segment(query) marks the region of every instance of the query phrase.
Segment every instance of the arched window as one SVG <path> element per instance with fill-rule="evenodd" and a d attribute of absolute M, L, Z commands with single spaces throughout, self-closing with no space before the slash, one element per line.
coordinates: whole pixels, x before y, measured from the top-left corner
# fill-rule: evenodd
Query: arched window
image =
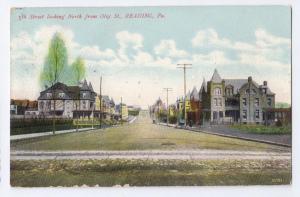
<path fill-rule="evenodd" d="M 217 87 L 219 88 L 215 88 L 214 90 L 214 94 L 217 95 L 221 95 L 221 88 Z"/>

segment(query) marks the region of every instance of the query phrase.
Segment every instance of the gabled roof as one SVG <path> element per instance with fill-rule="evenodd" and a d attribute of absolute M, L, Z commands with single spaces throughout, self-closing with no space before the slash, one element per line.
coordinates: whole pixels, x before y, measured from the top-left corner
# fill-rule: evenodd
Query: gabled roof
<path fill-rule="evenodd" d="M 217 83 L 221 83 L 222 81 L 222 80 L 217 70 L 218 69 L 215 69 L 213 75 L 211 79 L 211 81 Z"/>
<path fill-rule="evenodd" d="M 44 96 L 46 92 L 50 92 L 51 94 L 51 91 L 56 90 L 54 91 L 60 90 L 66 94 L 67 96 L 67 97 L 63 99 L 69 98 L 74 99 L 79 99 L 80 95 L 80 90 L 79 86 L 68 86 L 60 82 L 58 82 L 52 86 L 41 92 L 41 94 L 38 99 L 38 100 L 43 99 L 45 99 L 45 96 Z"/>
<path fill-rule="evenodd" d="M 91 82 L 89 82 L 89 86 L 88 86 L 91 91 L 94 92 Z"/>
<path fill-rule="evenodd" d="M 84 79 L 84 81 L 81 85 L 80 89 L 83 90 L 90 90 L 90 89 L 87 83 L 86 79 Z"/>
<path fill-rule="evenodd" d="M 259 87 L 260 89 L 265 88 L 266 90 L 266 94 L 269 95 L 275 95 L 275 93 L 271 91 L 269 87 L 268 86 L 260 85 Z"/>
<path fill-rule="evenodd" d="M 104 103 L 109 104 L 110 103 L 110 99 L 108 95 L 102 95 L 102 99 Z"/>
<path fill-rule="evenodd" d="M 79 86 L 68 86 L 68 90 L 69 96 L 73 99 L 79 99 L 80 97 L 80 90 Z"/>
<path fill-rule="evenodd" d="M 194 85 L 194 87 L 191 93 L 190 98 L 196 101 L 199 101 L 199 94 L 196 87 Z"/>
<path fill-rule="evenodd" d="M 207 92 L 207 84 L 205 80 L 205 78 L 203 78 L 203 81 L 200 89 L 199 92 L 200 93 L 204 91 L 205 92 Z"/>
<path fill-rule="evenodd" d="M 232 85 L 233 87 L 233 94 L 237 94 L 239 90 L 244 84 L 248 82 L 248 80 L 246 79 L 224 79 L 225 83 L 225 87 L 229 85 Z"/>

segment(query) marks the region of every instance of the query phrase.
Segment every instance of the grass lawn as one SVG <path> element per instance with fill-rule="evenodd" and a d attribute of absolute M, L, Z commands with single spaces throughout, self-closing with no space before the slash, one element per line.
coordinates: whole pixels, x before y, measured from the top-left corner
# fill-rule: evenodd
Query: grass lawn
<path fill-rule="evenodd" d="M 291 125 L 281 126 L 280 127 L 274 126 L 256 125 L 233 125 L 229 127 L 240 130 L 241 132 L 245 132 L 259 134 L 290 134 L 292 133 L 292 129 Z"/>
<path fill-rule="evenodd" d="M 199 149 L 210 149 L 233 150 L 251 150 L 264 151 L 273 150 L 271 151 L 291 150 L 286 148 L 277 146 L 254 142 L 217 136 L 189 131 L 171 128 L 153 124 L 149 118 L 140 117 L 134 124 L 125 124 L 121 126 L 102 130 L 97 130 L 84 132 L 64 134 L 54 136 L 50 136 L 11 142 L 11 149 L 14 150 L 147 150 L 151 149 L 166 150 Z"/>
<path fill-rule="evenodd" d="M 133 186 L 171 186 L 216 185 L 253 185 L 290 184 L 291 178 L 291 166 L 290 161 L 284 160 L 189 160 L 131 160 L 118 159 L 114 160 L 70 160 L 18 161 L 11 161 L 11 186 L 32 187 L 61 186 L 80 186 L 84 185 L 93 186 L 97 185 L 102 186 L 128 185 Z"/>

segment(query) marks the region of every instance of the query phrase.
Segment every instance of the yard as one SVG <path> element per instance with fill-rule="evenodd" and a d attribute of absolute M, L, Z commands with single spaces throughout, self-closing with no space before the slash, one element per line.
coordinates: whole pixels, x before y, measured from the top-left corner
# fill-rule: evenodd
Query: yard
<path fill-rule="evenodd" d="M 256 125 L 244 125 L 236 124 L 238 125 L 234 125 L 230 126 L 231 128 L 236 129 L 242 132 L 252 133 L 259 134 L 279 134 L 277 135 L 284 134 L 291 134 L 292 132 L 292 126 L 290 125 L 278 126 L 274 126 Z"/>
<path fill-rule="evenodd" d="M 114 160 L 65 160 L 23 161 L 11 161 L 11 186 L 33 187 L 62 186 L 80 186 L 84 185 L 91 186 L 170 186 L 217 185 L 258 185 L 262 184 L 266 185 L 275 184 L 290 184 L 291 176 L 291 165 L 290 160 L 195 160 L 134 160 L 118 159 Z"/>

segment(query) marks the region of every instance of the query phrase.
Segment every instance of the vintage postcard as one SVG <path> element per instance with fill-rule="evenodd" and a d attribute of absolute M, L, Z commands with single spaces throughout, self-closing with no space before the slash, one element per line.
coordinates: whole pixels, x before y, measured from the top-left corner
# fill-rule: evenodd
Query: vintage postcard
<path fill-rule="evenodd" d="M 11 90 L 10 113 L 11 173 L 10 180 L 13 187 L 69 187 L 80 186 L 98 187 L 124 186 L 204 186 L 261 185 L 289 185 L 292 180 L 291 152 L 292 148 L 291 87 L 291 6 L 168 6 L 164 7 L 61 7 L 11 8 Z"/>

